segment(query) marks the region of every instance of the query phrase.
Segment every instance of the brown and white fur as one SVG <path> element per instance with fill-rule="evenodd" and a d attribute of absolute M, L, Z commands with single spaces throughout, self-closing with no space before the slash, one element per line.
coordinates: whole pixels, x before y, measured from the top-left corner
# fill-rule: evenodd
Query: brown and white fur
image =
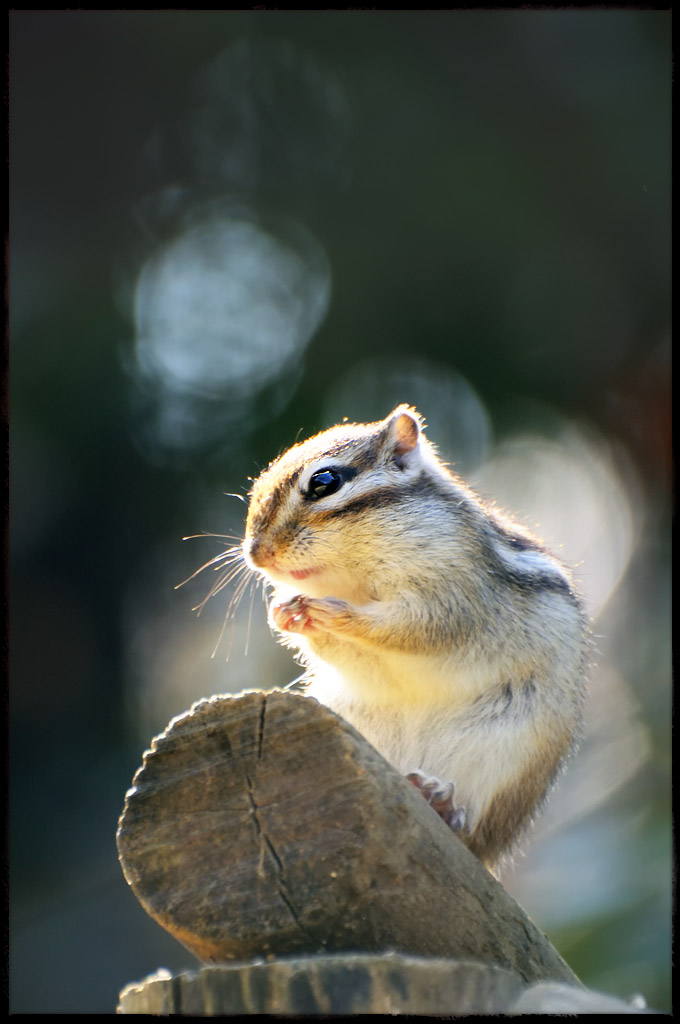
<path fill-rule="evenodd" d="M 483 503 L 439 459 L 416 411 L 402 404 L 380 423 L 339 425 L 287 450 L 262 473 L 252 488 L 243 551 L 247 564 L 275 586 L 269 617 L 284 643 L 297 649 L 307 671 L 310 693 L 352 723 L 394 766 L 411 777 L 472 850 L 492 867 L 523 833 L 573 747 L 580 728 L 588 641 L 585 617 L 566 568 L 529 533 Z M 455 790 L 438 786 L 431 776 L 453 783 Z"/>

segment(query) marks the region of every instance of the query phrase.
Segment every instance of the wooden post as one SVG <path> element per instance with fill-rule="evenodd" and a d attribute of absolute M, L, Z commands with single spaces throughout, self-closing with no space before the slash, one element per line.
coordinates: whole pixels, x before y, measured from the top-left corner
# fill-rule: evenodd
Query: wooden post
<path fill-rule="evenodd" d="M 127 986 L 120 996 L 118 1013 L 163 1015 L 290 1014 L 294 1015 L 419 1014 L 446 1016 L 473 1013 L 498 1014 L 506 1011 L 522 997 L 523 987 L 520 979 L 510 972 L 480 964 L 430 958 L 424 959 L 389 953 L 319 955 L 240 965 L 206 967 L 173 977 L 165 970 L 139 983 Z"/>
<path fill-rule="evenodd" d="M 432 810 L 421 796 L 354 728 L 311 698 L 281 691 L 255 692 L 200 701 L 154 740 L 127 796 L 116 839 L 125 876 L 148 913 L 205 963 L 348 951 L 383 952 L 390 950 L 418 956 L 473 961 L 516 973 L 525 983 L 545 979 L 579 983 L 568 967 L 523 911 Z"/>

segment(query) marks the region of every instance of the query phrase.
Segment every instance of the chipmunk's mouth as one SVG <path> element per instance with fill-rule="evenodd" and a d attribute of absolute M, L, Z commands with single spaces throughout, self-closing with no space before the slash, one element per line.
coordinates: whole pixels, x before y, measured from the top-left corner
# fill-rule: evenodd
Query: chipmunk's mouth
<path fill-rule="evenodd" d="M 296 580 L 302 580 L 319 572 L 319 568 L 314 567 L 314 568 L 294 570 L 288 570 L 287 574 Z"/>

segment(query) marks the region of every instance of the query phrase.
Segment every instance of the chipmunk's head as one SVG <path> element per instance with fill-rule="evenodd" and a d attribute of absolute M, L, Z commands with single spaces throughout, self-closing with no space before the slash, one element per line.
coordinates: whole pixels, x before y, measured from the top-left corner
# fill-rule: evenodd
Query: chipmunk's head
<path fill-rule="evenodd" d="M 422 421 L 416 410 L 401 404 L 383 421 L 367 424 L 341 424 L 292 447 L 269 466 L 253 484 L 243 550 L 247 563 L 277 585 L 286 585 L 309 595 L 368 596 L 371 589 L 370 570 L 376 559 L 376 548 L 390 545 L 390 528 L 398 529 L 395 510 L 408 501 L 413 486 L 428 464 L 436 462 L 433 450 L 422 433 Z"/>

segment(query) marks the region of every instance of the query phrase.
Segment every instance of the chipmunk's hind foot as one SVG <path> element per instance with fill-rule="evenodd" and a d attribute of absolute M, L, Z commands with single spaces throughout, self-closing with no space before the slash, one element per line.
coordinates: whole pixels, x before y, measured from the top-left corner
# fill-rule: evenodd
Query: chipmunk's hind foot
<path fill-rule="evenodd" d="M 427 776 L 418 770 L 407 774 L 406 778 L 414 787 L 420 791 L 433 809 L 455 833 L 461 832 L 465 825 L 466 813 L 464 808 L 454 806 L 454 792 L 455 788 L 452 782 L 444 783 L 438 778 L 434 776 Z"/>

